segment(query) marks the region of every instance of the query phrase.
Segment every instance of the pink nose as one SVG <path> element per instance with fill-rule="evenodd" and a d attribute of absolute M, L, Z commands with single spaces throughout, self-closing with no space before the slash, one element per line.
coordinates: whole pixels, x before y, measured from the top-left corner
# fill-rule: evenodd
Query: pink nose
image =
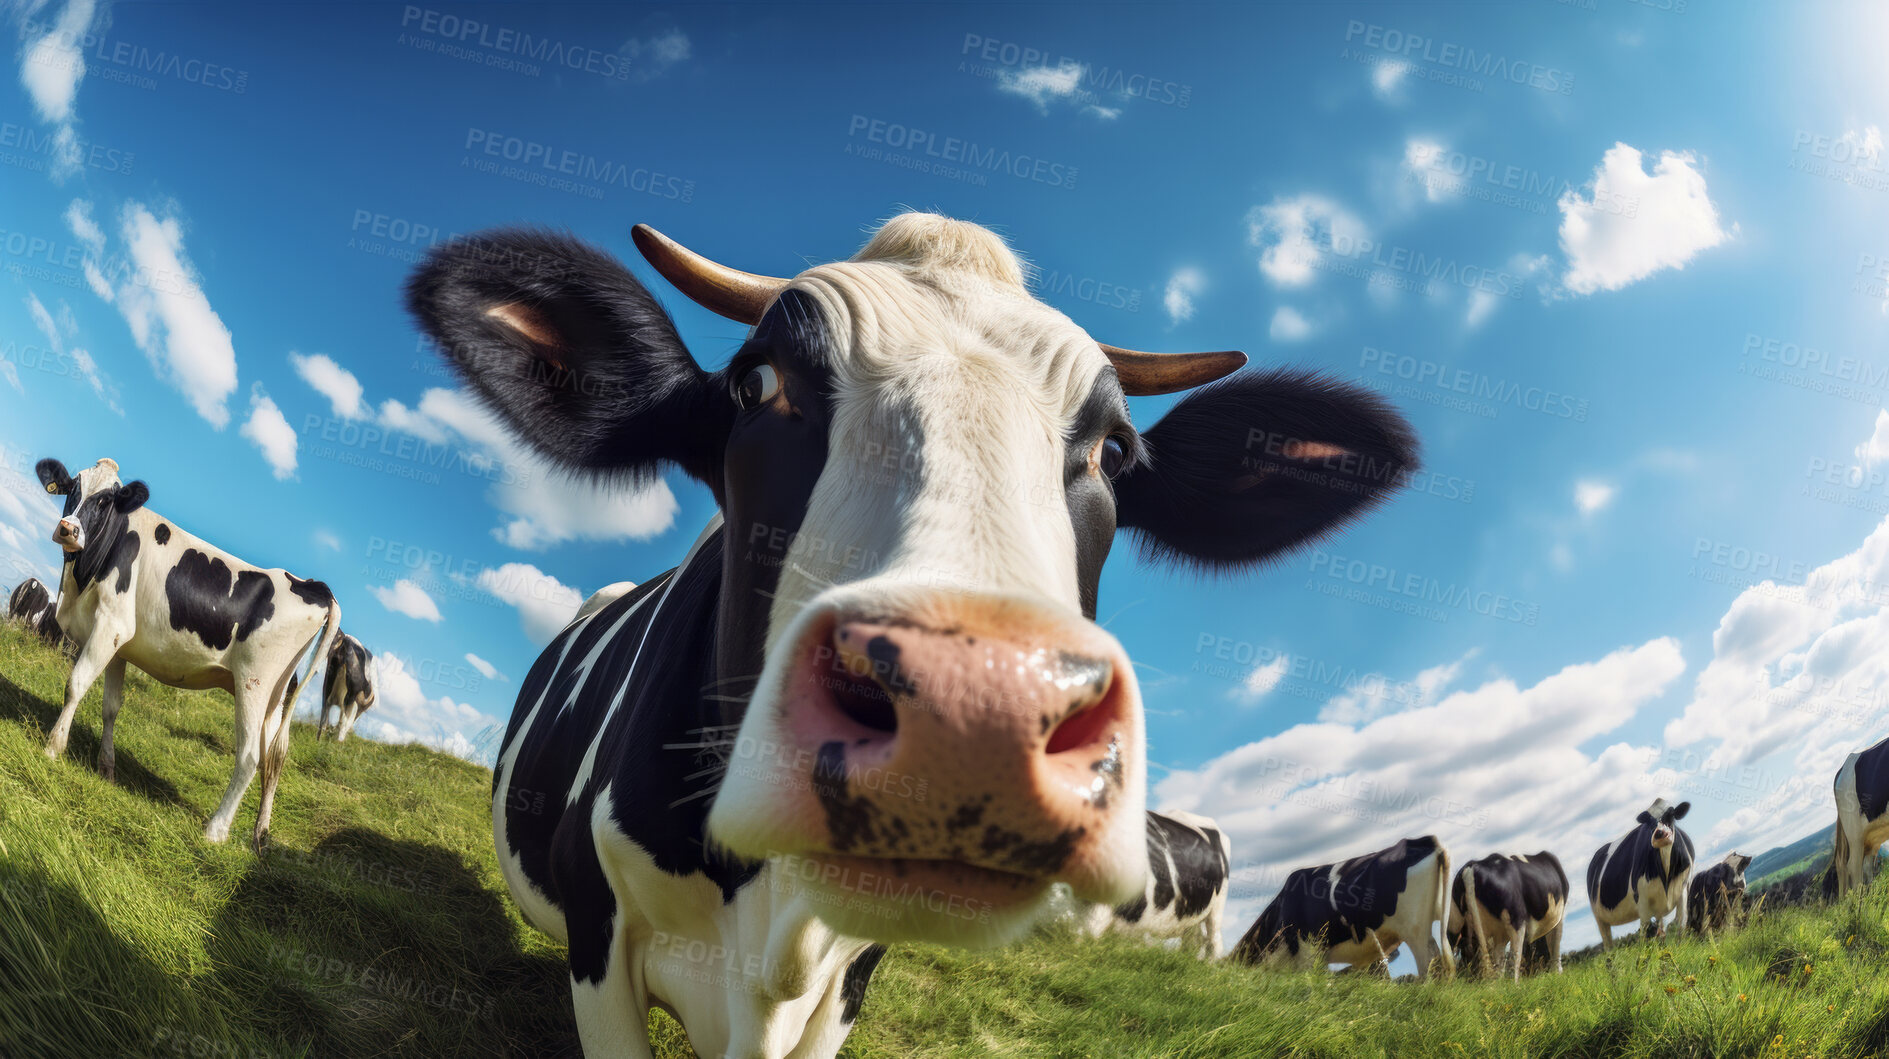
<path fill-rule="evenodd" d="M 61 518 L 55 530 L 55 539 L 76 537 L 80 527 L 76 521 L 66 518 Z"/>
<path fill-rule="evenodd" d="M 823 852 L 847 856 L 954 862 L 1037 879 L 1055 877 L 1088 891 L 1122 870 L 1104 841 L 1126 785 L 1144 780 L 1126 774 L 1139 757 L 1130 741 L 1137 738 L 1139 700 L 1128 661 L 1117 642 L 1086 621 L 1007 603 L 987 608 L 956 608 L 949 624 L 915 624 L 888 617 L 843 615 L 812 625 L 781 708 L 782 759 L 804 763 L 806 779 L 788 785 L 782 796 L 807 803 L 789 818 L 810 822 L 802 841 Z"/>

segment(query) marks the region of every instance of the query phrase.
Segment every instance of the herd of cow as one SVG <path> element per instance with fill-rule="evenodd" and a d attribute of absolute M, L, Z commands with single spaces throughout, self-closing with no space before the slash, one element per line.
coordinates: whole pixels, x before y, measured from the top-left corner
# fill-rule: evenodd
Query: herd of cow
<path fill-rule="evenodd" d="M 1024 262 L 984 227 L 913 212 L 888 220 L 854 257 L 775 279 L 722 266 L 639 224 L 631 236 L 652 267 L 691 300 L 752 330 L 724 369 L 699 368 L 661 305 L 618 259 L 565 234 L 504 228 L 437 246 L 406 284 L 406 305 L 471 393 L 523 443 L 563 471 L 603 482 L 642 482 L 672 466 L 708 487 L 719 508 L 675 569 L 592 596 L 525 677 L 493 771 L 492 822 L 500 869 L 525 919 L 567 944 L 574 1018 L 587 1056 L 649 1057 L 649 1008 L 673 1014 L 701 1055 L 831 1058 L 847 1036 L 887 942 L 998 946 L 1026 934 L 1064 895 L 1088 930 L 1173 939 L 1217 959 L 1233 854 L 1226 832 L 1201 816 L 1148 812 L 1143 705 L 1129 652 L 1096 622 L 1099 576 L 1117 531 L 1130 533 L 1144 560 L 1209 573 L 1244 572 L 1339 530 L 1397 491 L 1417 466 L 1417 438 L 1374 392 L 1313 371 L 1244 371 L 1240 352 L 1150 354 L 1102 344 L 1030 294 Z M 338 711 L 338 740 L 376 697 L 373 656 L 340 630 L 340 608 L 325 584 L 242 562 L 147 509 L 148 489 L 106 458 L 74 475 L 49 458 L 37 474 L 66 504 L 51 536 L 66 553 L 57 597 L 33 581 L 13 592 L 12 614 L 77 651 L 46 752 L 56 759 L 89 686 L 105 677 L 99 768 L 108 776 L 126 663 L 171 686 L 228 690 L 236 702 L 236 768 L 205 837 L 222 841 L 258 768 L 264 776 L 254 840 L 264 842 L 299 688 L 326 659 L 321 727 Z M 1441 841 L 1425 835 L 1352 860 L 1295 870 L 1230 955 L 1247 963 L 1382 965 L 1408 943 L 1423 977 L 1463 960 L 1518 976 L 1526 965 L 1557 969 L 1570 882 L 1553 854 L 1492 854 L 1455 870 Z M 1678 806 L 1657 801 L 1589 864 L 1587 895 L 1607 944 L 1613 927 L 1719 929 L 1737 917 L 1748 859 L 1736 854 L 1697 875 Z M 1837 885 L 1855 885 L 1889 830 L 1889 750 L 1854 755 L 1838 778 Z M 1145 431 L 1132 426 L 1125 397 L 1191 391 Z"/>

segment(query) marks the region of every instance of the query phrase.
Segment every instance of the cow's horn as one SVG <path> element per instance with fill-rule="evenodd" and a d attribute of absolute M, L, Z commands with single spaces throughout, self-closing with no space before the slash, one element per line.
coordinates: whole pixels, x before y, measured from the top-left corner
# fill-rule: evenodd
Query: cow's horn
<path fill-rule="evenodd" d="M 1103 344 L 1099 346 L 1114 366 L 1124 393 L 1131 396 L 1158 395 L 1190 389 L 1221 378 L 1243 367 L 1248 359 L 1242 351 L 1227 351 L 1161 354 L 1136 351 Z"/>
<path fill-rule="evenodd" d="M 632 238 L 640 252 L 661 275 L 692 301 L 724 317 L 749 325 L 757 323 L 769 302 L 787 285 L 787 280 L 757 275 L 729 268 L 697 254 L 645 224 L 636 224 L 632 230 Z"/>

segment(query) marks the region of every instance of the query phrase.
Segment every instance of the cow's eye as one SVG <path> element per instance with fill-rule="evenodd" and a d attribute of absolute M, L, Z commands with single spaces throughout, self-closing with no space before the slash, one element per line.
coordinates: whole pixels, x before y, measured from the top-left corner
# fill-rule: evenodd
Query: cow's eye
<path fill-rule="evenodd" d="M 779 375 L 772 366 L 761 361 L 749 368 L 740 378 L 733 391 L 733 397 L 738 407 L 744 410 L 753 409 L 771 400 L 780 392 L 781 386 Z"/>
<path fill-rule="evenodd" d="M 1097 467 L 1104 478 L 1111 479 L 1117 477 L 1124 468 L 1126 451 L 1125 444 L 1119 436 L 1111 435 L 1102 440 L 1097 455 Z"/>

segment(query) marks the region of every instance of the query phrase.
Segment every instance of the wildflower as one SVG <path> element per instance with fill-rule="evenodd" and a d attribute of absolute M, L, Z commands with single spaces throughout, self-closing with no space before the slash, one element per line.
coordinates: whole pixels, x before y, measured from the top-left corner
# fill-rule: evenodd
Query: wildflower
<path fill-rule="evenodd" d="M 1665 992 L 1670 996 L 1676 994 L 1678 988 L 1670 984 L 1664 987 Z"/>
<path fill-rule="evenodd" d="M 1834 1004 L 1828 1004 L 1826 1010 L 1830 1013 L 1834 1013 Z"/>
<path fill-rule="evenodd" d="M 1803 973 L 1806 976 L 1810 976 L 1813 972 L 1813 965 L 1808 962 L 1804 964 Z"/>
<path fill-rule="evenodd" d="M 1711 965 L 1716 965 L 1719 961 L 1719 956 L 1713 955 L 1708 957 L 1708 963 Z"/>
<path fill-rule="evenodd" d="M 1696 976 L 1692 975 L 1685 975 L 1683 981 L 1688 986 L 1696 985 Z"/>
<path fill-rule="evenodd" d="M 1737 996 L 1737 1002 L 1741 1004 L 1747 1002 L 1747 995 L 1741 992 Z"/>

